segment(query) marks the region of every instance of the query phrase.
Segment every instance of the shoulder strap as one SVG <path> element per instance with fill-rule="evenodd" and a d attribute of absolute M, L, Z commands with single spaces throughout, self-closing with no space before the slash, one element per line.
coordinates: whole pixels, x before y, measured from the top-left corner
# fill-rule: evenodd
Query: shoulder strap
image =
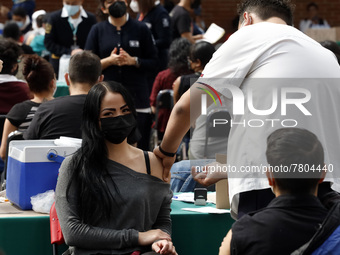
<path fill-rule="evenodd" d="M 143 151 L 144 153 L 145 162 L 147 171 L 148 176 L 149 175 L 151 174 L 150 161 L 149 156 L 147 151 Z"/>

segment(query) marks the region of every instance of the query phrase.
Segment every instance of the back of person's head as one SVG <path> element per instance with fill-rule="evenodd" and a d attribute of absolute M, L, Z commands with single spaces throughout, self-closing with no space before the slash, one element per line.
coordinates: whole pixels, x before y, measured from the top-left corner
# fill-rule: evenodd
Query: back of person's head
<path fill-rule="evenodd" d="M 266 155 L 270 170 L 272 173 L 276 183 L 281 192 L 291 194 L 295 194 L 312 193 L 316 188 L 322 176 L 324 167 L 324 151 L 322 146 L 316 135 L 307 130 L 298 128 L 283 128 L 275 131 L 267 137 L 267 146 Z M 310 170 L 315 168 L 315 171 Z"/>
<path fill-rule="evenodd" d="M 336 42 L 327 40 L 319 43 L 321 44 L 321 45 L 334 53 L 338 61 L 338 62 L 340 66 L 340 47 Z"/>
<path fill-rule="evenodd" d="M 18 7 L 14 9 L 12 13 L 13 15 L 18 16 L 24 18 L 26 18 L 27 13 L 25 9 L 22 7 Z"/>
<path fill-rule="evenodd" d="M 13 21 L 10 21 L 6 23 L 3 29 L 3 37 L 6 38 L 10 38 L 16 41 L 19 41 L 21 34 L 20 28 L 19 27 L 17 23 Z"/>
<path fill-rule="evenodd" d="M 45 22 L 46 24 L 46 15 L 39 15 L 36 19 L 36 23 L 38 28 L 42 27 Z"/>
<path fill-rule="evenodd" d="M 23 74 L 29 86 L 30 90 L 34 93 L 38 93 L 46 91 L 49 91 L 50 86 L 49 86 L 51 81 L 55 78 L 54 71 L 53 67 L 52 66 L 48 61 L 43 58 L 38 56 L 39 55 L 28 55 L 28 56 L 24 58 Z"/>
<path fill-rule="evenodd" d="M 193 61 L 200 60 L 201 62 L 201 66 L 204 67 L 210 60 L 215 51 L 215 50 L 214 46 L 210 43 L 208 42 L 202 41 L 192 45 L 190 51 L 190 59 Z"/>
<path fill-rule="evenodd" d="M 183 38 L 177 38 L 171 43 L 169 51 L 169 59 L 168 66 L 171 70 L 172 72 L 178 76 L 179 76 L 188 72 L 189 72 L 188 58 L 190 54 L 190 48 L 191 44 L 187 39 Z"/>
<path fill-rule="evenodd" d="M 10 39 L 7 39 L 3 38 L 1 39 L 0 40 L 0 58 L 3 62 L 3 68 L 1 72 L 1 74 L 15 74 L 17 70 L 18 69 L 14 70 L 14 67 L 18 65 L 18 61 L 19 57 L 22 53 L 22 51 L 18 44 L 14 41 Z"/>
<path fill-rule="evenodd" d="M 240 22 L 243 22 L 244 18 L 243 17 L 243 13 L 246 12 L 255 13 L 260 19 L 264 21 L 270 19 L 268 18 L 276 17 L 280 18 L 285 21 L 289 25 L 293 26 L 293 16 L 294 6 L 290 0 L 242 0 L 238 7 L 238 14 L 240 18 Z"/>
<path fill-rule="evenodd" d="M 97 55 L 94 54 L 89 51 L 82 51 L 72 56 L 69 63 L 69 77 L 72 83 L 78 83 L 87 84 L 93 86 L 98 80 L 100 76 L 102 71 L 100 59 Z"/>

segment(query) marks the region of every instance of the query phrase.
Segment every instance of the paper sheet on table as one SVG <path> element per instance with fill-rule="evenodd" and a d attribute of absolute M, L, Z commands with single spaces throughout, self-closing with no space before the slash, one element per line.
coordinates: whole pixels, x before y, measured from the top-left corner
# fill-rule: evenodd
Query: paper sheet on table
<path fill-rule="evenodd" d="M 221 214 L 230 213 L 230 210 L 228 209 L 218 209 L 214 207 L 201 207 L 197 208 L 182 208 L 182 210 L 184 210 L 196 212 L 204 213 Z"/>
<path fill-rule="evenodd" d="M 203 40 L 208 42 L 212 44 L 216 43 L 225 33 L 225 30 L 221 27 L 220 27 L 214 23 L 212 23 L 209 27 L 208 29 L 203 36 Z"/>
<path fill-rule="evenodd" d="M 192 192 L 184 192 L 186 193 L 182 193 L 175 195 L 174 195 L 172 199 L 177 201 L 181 201 L 185 202 L 194 203 L 194 193 Z M 216 192 L 212 192 L 211 194 L 210 191 L 207 195 L 208 201 L 207 199 L 207 203 L 212 203 L 216 204 Z"/>

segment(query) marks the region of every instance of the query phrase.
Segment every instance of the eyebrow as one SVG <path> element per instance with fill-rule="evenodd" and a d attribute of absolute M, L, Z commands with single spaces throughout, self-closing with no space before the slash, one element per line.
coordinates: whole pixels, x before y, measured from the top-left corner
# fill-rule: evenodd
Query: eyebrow
<path fill-rule="evenodd" d="M 117 109 L 115 108 L 104 108 L 104 109 L 100 111 L 102 112 L 108 110 L 109 110 L 113 111 Z M 126 107 L 128 105 L 126 104 L 120 107 L 120 109 L 122 109 Z"/>

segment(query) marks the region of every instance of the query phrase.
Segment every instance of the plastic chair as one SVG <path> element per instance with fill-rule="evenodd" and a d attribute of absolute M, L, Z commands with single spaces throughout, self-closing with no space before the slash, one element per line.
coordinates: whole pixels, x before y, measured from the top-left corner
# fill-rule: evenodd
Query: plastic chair
<path fill-rule="evenodd" d="M 53 247 L 53 255 L 57 255 L 58 253 L 58 245 L 62 244 L 65 242 L 64 239 L 60 225 L 56 210 L 55 205 L 55 203 L 52 204 L 50 211 L 50 227 L 51 243 Z"/>
<path fill-rule="evenodd" d="M 207 158 L 208 152 L 208 143 L 209 137 L 229 137 L 231 116 L 226 108 L 218 108 L 210 111 L 207 116 L 206 123 L 206 132 L 204 150 L 204 157 Z M 219 124 L 214 126 L 214 120 L 217 120 L 215 119 L 224 120 Z M 224 124 L 221 123 L 223 122 Z"/>
<path fill-rule="evenodd" d="M 156 101 L 155 124 L 151 132 L 150 140 L 150 150 L 152 150 L 156 147 L 157 147 L 160 141 L 159 142 L 157 131 L 159 110 L 161 109 L 165 109 L 172 110 L 172 109 L 174 105 L 173 94 L 173 90 L 168 89 L 164 90 L 160 90 L 158 94 L 156 100 Z"/>

